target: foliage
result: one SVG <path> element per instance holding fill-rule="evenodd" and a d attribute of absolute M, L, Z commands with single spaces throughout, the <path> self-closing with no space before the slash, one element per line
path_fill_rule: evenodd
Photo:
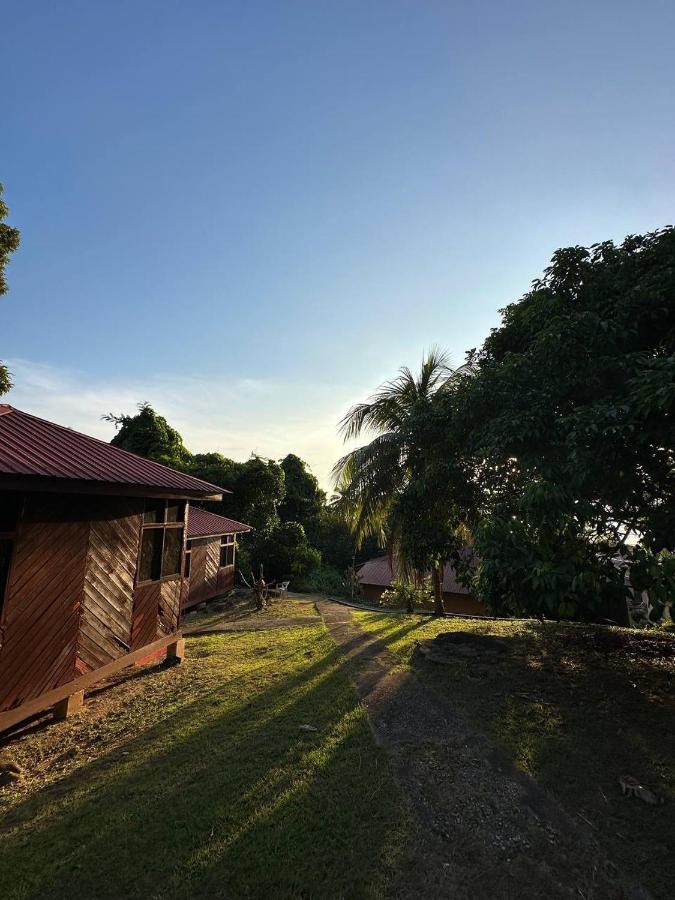
<path fill-rule="evenodd" d="M 292 586 L 295 591 L 313 593 L 329 596 L 338 597 L 347 596 L 345 583 L 339 571 L 331 566 L 323 565 L 310 571 L 307 575 L 293 580 Z"/>
<path fill-rule="evenodd" d="M 263 564 L 266 581 L 284 581 L 304 576 L 321 565 L 321 553 L 309 544 L 302 525 L 295 522 L 286 522 L 279 524 L 267 532 L 255 535 L 251 550 L 251 556 L 253 564 L 253 571 L 257 573 L 259 565 Z"/>
<path fill-rule="evenodd" d="M 358 545 L 371 535 L 395 554 L 404 574 L 429 569 L 434 571 L 436 610 L 442 612 L 442 599 L 439 574 L 442 562 L 453 549 L 453 527 L 445 528 L 445 511 L 439 520 L 434 514 L 437 486 L 428 479 L 429 467 L 435 457 L 434 450 L 425 443 L 423 424 L 433 408 L 435 398 L 444 392 L 451 373 L 446 355 L 435 348 L 425 357 L 417 378 L 406 368 L 402 368 L 395 379 L 382 385 L 373 397 L 349 410 L 340 425 L 345 439 L 357 437 L 367 430 L 376 433 L 371 442 L 354 450 L 338 461 L 334 469 L 336 487 L 340 496 L 338 507 L 353 531 Z M 420 522 L 427 522 L 426 541 L 418 540 Z"/>
<path fill-rule="evenodd" d="M 659 603 L 675 591 L 672 553 L 675 548 L 675 229 L 669 228 L 642 236 L 630 236 L 619 247 L 612 243 L 558 250 L 543 275 L 523 298 L 502 310 L 503 320 L 479 349 L 468 352 L 466 365 L 450 375 L 442 357 L 428 359 L 418 380 L 405 370 L 367 402 L 351 409 L 341 424 L 346 437 L 355 437 L 366 427 L 377 432 L 371 443 L 345 456 L 336 467 L 341 507 L 358 539 L 373 533 L 397 552 L 404 574 L 429 569 L 437 574 L 444 559 L 461 564 L 461 548 L 473 542 L 475 570 L 459 565 L 467 581 L 494 612 L 584 618 L 625 610 L 626 574 L 652 592 Z"/>
<path fill-rule="evenodd" d="M 167 423 L 166 419 L 157 413 L 149 403 L 145 402 L 138 405 L 138 412 L 135 416 L 109 414 L 102 417 L 107 421 L 113 422 L 118 430 L 110 444 L 172 467 L 184 469 L 190 461 L 190 455 L 179 433 Z"/>
<path fill-rule="evenodd" d="M 412 415 L 421 406 L 428 407 L 435 392 L 442 387 L 450 372 L 446 355 L 433 349 L 423 361 L 419 375 L 415 377 L 409 369 L 403 367 L 396 378 L 382 385 L 370 399 L 351 408 L 339 424 L 345 441 L 370 431 L 376 434 L 369 443 L 348 453 L 337 462 L 333 471 L 336 487 L 340 496 L 339 508 L 349 523 L 359 544 L 366 536 L 373 535 L 384 545 L 390 536 L 387 532 L 391 510 L 397 497 L 408 482 L 417 463 L 418 449 L 407 425 Z"/>
<path fill-rule="evenodd" d="M 20 241 L 20 233 L 18 229 L 7 225 L 4 220 L 10 212 L 3 200 L 3 186 L 0 182 L 0 297 L 7 292 L 8 288 L 5 276 L 5 271 L 10 255 L 18 249 Z M 12 386 L 11 375 L 5 365 L 0 361 L 0 396 L 8 392 Z"/>
<path fill-rule="evenodd" d="M 401 608 L 405 609 L 410 613 L 414 612 L 416 606 L 425 606 L 433 599 L 433 585 L 430 577 L 417 581 L 403 578 L 394 579 L 389 587 L 381 594 L 380 602 L 384 607 Z"/>
<path fill-rule="evenodd" d="M 255 455 L 244 462 L 235 461 L 216 452 L 193 454 L 185 447 L 182 436 L 146 402 L 135 416 L 109 414 L 104 418 L 115 423 L 119 430 L 111 442 L 115 445 L 182 470 L 225 489 L 222 501 L 207 503 L 209 509 L 253 526 L 254 534 L 242 536 L 238 542 L 238 568 L 248 576 L 252 568 L 257 572 L 261 563 L 269 580 L 298 579 L 315 571 L 314 582 L 324 577 L 316 572 L 322 566 L 322 551 L 326 552 L 326 583 L 335 584 L 333 569 L 342 570 L 354 560 L 355 544 L 349 529 L 333 508 L 327 506 L 325 495 L 304 461 L 290 453 L 281 463 Z"/>
<path fill-rule="evenodd" d="M 221 503 L 211 505 L 214 511 L 251 525 L 259 532 L 267 532 L 278 525 L 277 508 L 285 495 L 285 475 L 280 465 L 274 461 L 255 455 L 245 462 L 236 462 L 217 453 L 194 454 L 189 467 L 190 473 L 224 488 L 232 493 L 225 494 Z"/>
<path fill-rule="evenodd" d="M 0 396 L 1 396 L 9 392 L 13 386 L 11 374 L 5 365 L 0 362 Z"/>
<path fill-rule="evenodd" d="M 623 591 L 624 568 L 610 563 L 620 549 L 628 566 L 636 552 L 625 542 L 630 533 L 640 533 L 643 548 L 673 550 L 675 530 L 675 230 L 667 229 L 641 237 L 628 237 L 619 247 L 608 241 L 590 248 L 574 247 L 557 251 L 543 276 L 522 299 L 503 310 L 503 324 L 492 332 L 479 352 L 470 354 L 470 374 L 459 380 L 455 391 L 441 399 L 450 447 L 462 446 L 472 461 L 475 481 L 481 486 L 475 547 L 482 561 L 477 574 L 476 589 L 493 609 L 559 616 L 582 616 L 603 608 Z"/>
<path fill-rule="evenodd" d="M 305 530 L 309 534 L 323 511 L 326 500 L 325 492 L 320 489 L 317 479 L 309 470 L 306 463 L 295 454 L 289 454 L 279 463 L 285 475 L 285 493 L 278 510 L 281 521 L 293 521 L 302 524 Z"/>
<path fill-rule="evenodd" d="M 308 540 L 321 551 L 324 565 L 342 571 L 354 563 L 358 564 L 376 555 L 380 549 L 377 541 L 373 536 L 365 538 L 360 547 L 356 546 L 355 538 L 349 526 L 336 505 L 331 504 L 324 507 L 320 514 L 307 531 Z"/>

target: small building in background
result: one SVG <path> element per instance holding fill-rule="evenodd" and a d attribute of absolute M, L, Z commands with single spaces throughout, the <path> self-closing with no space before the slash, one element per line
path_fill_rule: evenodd
<path fill-rule="evenodd" d="M 486 610 L 484 604 L 470 593 L 458 580 L 454 567 L 449 564 L 445 564 L 443 574 L 443 599 L 445 611 L 451 613 L 469 615 L 486 615 Z M 361 585 L 362 595 L 364 599 L 372 603 L 379 603 L 383 591 L 388 588 L 396 577 L 389 556 L 382 556 L 367 561 L 359 568 L 357 573 Z"/>
<path fill-rule="evenodd" d="M 191 507 L 188 521 L 182 606 L 185 610 L 232 590 L 235 583 L 236 549 L 236 535 L 252 531 L 251 526 L 245 524 L 197 507 Z"/>
<path fill-rule="evenodd" d="M 130 664 L 168 648 L 170 655 L 180 655 L 179 629 L 189 500 L 221 500 L 224 489 L 9 406 L 0 404 L 0 731 L 42 710 L 77 697 L 98 680 Z"/>

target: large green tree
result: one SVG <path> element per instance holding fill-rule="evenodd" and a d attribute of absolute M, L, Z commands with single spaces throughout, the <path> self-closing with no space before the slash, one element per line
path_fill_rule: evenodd
<path fill-rule="evenodd" d="M 303 577 L 321 565 L 321 552 L 310 545 L 302 525 L 296 522 L 283 522 L 266 532 L 255 535 L 250 551 L 254 571 L 257 575 L 259 565 L 263 566 L 265 578 L 269 581 L 285 581 Z"/>
<path fill-rule="evenodd" d="M 304 461 L 295 454 L 288 454 L 280 463 L 285 476 L 285 494 L 279 506 L 279 514 L 281 521 L 292 521 L 300 523 L 308 534 L 314 533 L 318 526 L 318 521 L 326 503 L 326 495 Z"/>
<path fill-rule="evenodd" d="M 108 414 L 102 418 L 113 423 L 119 429 L 111 441 L 113 445 L 169 466 L 177 468 L 185 468 L 191 460 L 191 455 L 185 446 L 179 432 L 168 424 L 165 418 L 158 414 L 148 402 L 139 405 L 137 413 L 133 416 Z"/>
<path fill-rule="evenodd" d="M 370 432 L 373 436 L 370 442 L 346 454 L 334 467 L 335 486 L 340 496 L 339 508 L 352 529 L 358 546 L 368 537 L 374 537 L 395 555 L 403 571 L 410 574 L 431 568 L 434 578 L 436 612 L 442 612 L 441 571 L 451 549 L 449 539 L 452 528 L 425 527 L 425 540 L 419 539 L 419 528 L 429 523 L 431 514 L 431 484 L 426 477 L 431 455 L 418 425 L 430 415 L 435 396 L 442 392 L 451 374 L 446 354 L 434 349 L 424 358 L 420 371 L 416 376 L 407 368 L 402 368 L 396 378 L 382 385 L 369 400 L 350 409 L 341 422 L 341 431 L 346 440 Z"/>
<path fill-rule="evenodd" d="M 4 221 L 8 215 L 9 211 L 3 200 L 3 186 L 0 182 L 0 297 L 7 292 L 8 288 L 5 276 L 5 270 L 11 254 L 18 249 L 20 241 L 20 233 L 18 229 L 9 225 Z M 6 366 L 0 360 L 0 396 L 8 392 L 12 386 L 11 376 Z"/>
<path fill-rule="evenodd" d="M 633 580 L 663 595 L 667 555 L 656 553 L 675 547 L 675 231 L 670 228 L 642 236 L 631 236 L 618 246 L 611 242 L 559 250 L 542 277 L 521 300 L 504 308 L 502 323 L 470 357 L 466 373 L 438 402 L 443 426 L 439 446 L 447 455 L 460 454 L 469 461 L 480 497 L 474 510 L 476 548 L 481 559 L 475 587 L 494 610 L 555 616 L 586 616 L 617 602 L 625 592 L 624 576 L 632 561 Z"/>
<path fill-rule="evenodd" d="M 255 455 L 245 462 L 236 462 L 217 453 L 195 454 L 190 463 L 190 472 L 196 476 L 223 487 L 232 493 L 224 495 L 222 502 L 211 507 L 216 511 L 253 526 L 258 534 L 270 531 L 278 524 L 279 519 L 277 510 L 283 500 L 285 492 L 285 474 L 281 466 L 274 461 Z"/>

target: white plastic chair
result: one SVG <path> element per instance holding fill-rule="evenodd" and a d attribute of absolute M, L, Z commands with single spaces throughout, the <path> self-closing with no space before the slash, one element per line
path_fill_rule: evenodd
<path fill-rule="evenodd" d="M 274 588 L 270 590 L 276 597 L 283 598 L 287 594 L 290 581 L 284 581 L 279 584 Z"/>

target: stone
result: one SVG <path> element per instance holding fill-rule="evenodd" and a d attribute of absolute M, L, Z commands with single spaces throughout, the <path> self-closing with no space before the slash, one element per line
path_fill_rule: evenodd
<path fill-rule="evenodd" d="M 23 776 L 23 770 L 21 766 L 8 756 L 2 756 L 0 759 L 0 787 L 10 785 L 21 780 Z"/>

